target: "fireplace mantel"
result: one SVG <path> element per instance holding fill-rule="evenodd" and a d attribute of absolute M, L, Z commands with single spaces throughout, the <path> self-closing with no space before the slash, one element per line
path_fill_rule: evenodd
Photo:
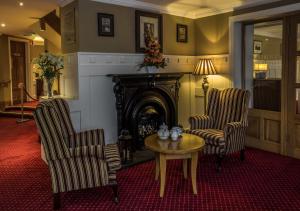
<path fill-rule="evenodd" d="M 187 73 L 181 72 L 176 72 L 172 73 L 153 73 L 155 74 L 149 73 L 130 74 L 110 74 L 106 76 L 111 77 L 112 77 L 113 81 L 113 82 L 117 83 L 118 82 L 129 82 L 133 80 L 136 82 L 136 80 L 146 79 L 147 80 L 163 81 L 174 80 L 179 80 L 184 74 L 188 74 Z"/>

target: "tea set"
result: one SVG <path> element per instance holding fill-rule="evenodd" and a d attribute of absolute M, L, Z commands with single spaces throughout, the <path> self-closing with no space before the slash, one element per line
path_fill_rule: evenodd
<path fill-rule="evenodd" d="M 177 141 L 180 136 L 182 135 L 183 131 L 184 130 L 180 127 L 176 126 L 177 127 L 172 127 L 171 130 L 168 130 L 168 126 L 164 123 L 159 127 L 159 129 L 157 133 L 160 139 L 162 140 L 166 140 L 170 137 L 173 141 Z"/>

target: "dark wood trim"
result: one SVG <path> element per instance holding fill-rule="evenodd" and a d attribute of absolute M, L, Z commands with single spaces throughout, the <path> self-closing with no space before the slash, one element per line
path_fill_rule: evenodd
<path fill-rule="evenodd" d="M 136 52 L 143 53 L 144 53 L 145 49 L 140 47 L 140 17 L 142 16 L 156 18 L 158 19 L 158 41 L 161 47 L 161 52 L 163 52 L 163 16 L 160 14 L 148 12 L 136 10 L 135 13 L 135 42 Z"/>
<path fill-rule="evenodd" d="M 49 13 L 40 19 L 44 20 L 51 28 L 53 28 L 60 36 L 61 34 L 61 25 L 60 18 L 56 15 L 56 11 L 54 9 L 53 11 Z"/>
<path fill-rule="evenodd" d="M 282 0 L 280 1 L 267 3 L 265 4 L 253 6 L 251 7 L 241 8 L 233 11 L 233 16 L 235 16 L 247 13 L 256 12 L 261 10 L 265 10 L 274 8 L 288 5 L 293 4 L 299 3 L 299 0 Z"/>

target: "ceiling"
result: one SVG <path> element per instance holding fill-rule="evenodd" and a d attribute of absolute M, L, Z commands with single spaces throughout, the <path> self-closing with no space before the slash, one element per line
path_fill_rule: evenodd
<path fill-rule="evenodd" d="M 278 0 L 92 0 L 95 1 L 126 6 L 138 8 L 140 9 L 158 11 L 164 13 L 186 17 L 196 19 L 194 18 L 198 18 L 218 14 L 233 11 L 234 8 L 252 6 L 266 3 L 280 1 Z"/>
<path fill-rule="evenodd" d="M 0 7 L 0 24 L 5 23 L 7 27 L 0 27 L 0 33 L 8 34 L 13 35 L 22 35 L 26 33 L 30 33 L 28 30 L 29 26 L 33 24 L 39 20 L 35 19 L 31 19 L 30 17 L 36 17 L 40 18 L 47 14 L 53 10 L 59 5 L 59 1 L 55 0 L 1 0 Z M 19 6 L 19 2 L 23 2 L 23 7 Z"/>

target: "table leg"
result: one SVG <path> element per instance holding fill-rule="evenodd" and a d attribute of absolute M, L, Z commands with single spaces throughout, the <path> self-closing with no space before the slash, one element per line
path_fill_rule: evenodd
<path fill-rule="evenodd" d="M 155 179 L 157 182 L 159 175 L 159 167 L 160 169 L 159 160 L 160 160 L 159 153 L 156 153 L 155 156 L 155 163 L 156 161 L 155 170 Z"/>
<path fill-rule="evenodd" d="M 184 178 L 187 179 L 187 175 L 188 163 L 188 159 L 183 159 L 183 170 Z"/>
<path fill-rule="evenodd" d="M 160 153 L 160 158 L 159 162 L 160 166 L 160 197 L 163 197 L 164 193 L 165 185 L 166 169 L 166 156 L 164 154 Z"/>
<path fill-rule="evenodd" d="M 196 194 L 197 194 L 197 190 L 196 175 L 197 170 L 198 156 L 198 152 L 195 152 L 191 154 L 191 175 L 192 181 L 193 193 Z"/>

